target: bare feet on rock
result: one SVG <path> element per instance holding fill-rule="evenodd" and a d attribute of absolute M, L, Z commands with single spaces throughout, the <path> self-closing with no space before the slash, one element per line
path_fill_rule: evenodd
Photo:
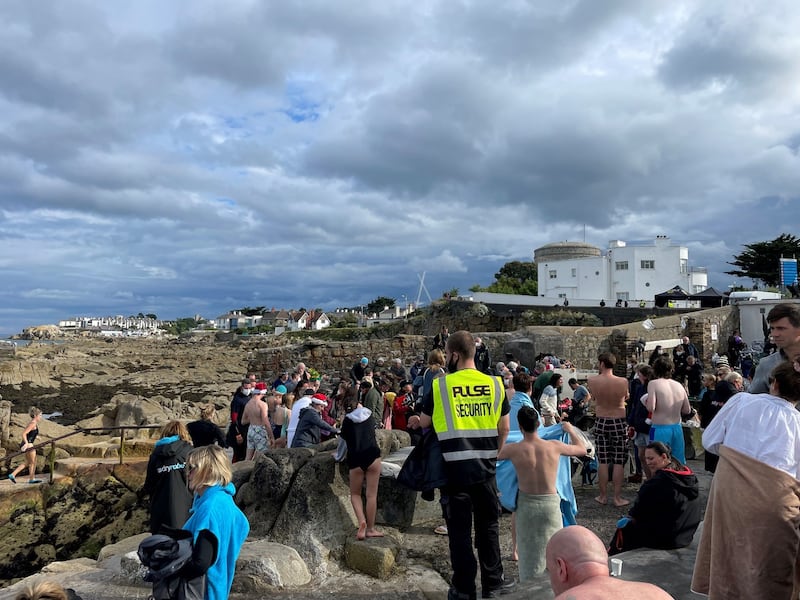
<path fill-rule="evenodd" d="M 599 496 L 594 498 L 595 502 L 602 505 L 607 505 L 607 498 L 602 496 Z"/>
<path fill-rule="evenodd" d="M 384 537 L 384 533 L 376 529 L 367 529 L 366 533 L 366 537 L 369 538 L 377 538 Z"/>
<path fill-rule="evenodd" d="M 366 522 L 362 522 L 361 524 L 360 522 L 359 528 L 357 534 L 357 540 L 364 540 L 366 536 L 366 531 L 367 527 Z"/>
<path fill-rule="evenodd" d="M 624 498 L 619 497 L 614 499 L 614 505 L 617 507 L 621 507 L 626 506 L 630 504 L 630 501 Z"/>

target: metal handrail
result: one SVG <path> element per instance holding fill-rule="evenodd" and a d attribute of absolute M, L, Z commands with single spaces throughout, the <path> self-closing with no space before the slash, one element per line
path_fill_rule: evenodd
<path fill-rule="evenodd" d="M 55 454 L 56 442 L 80 434 L 85 434 L 100 431 L 112 431 L 119 430 L 120 434 L 119 461 L 120 465 L 124 464 L 125 431 L 130 430 L 153 429 L 160 429 L 162 425 L 145 425 L 141 426 L 116 426 L 85 428 L 79 428 L 75 431 L 49 440 L 38 443 L 24 451 L 18 451 L 6 456 L 4 462 L 6 470 L 10 470 L 10 463 L 13 458 L 24 455 L 29 451 L 50 446 L 49 452 L 47 454 L 47 459 L 50 471 L 49 483 L 53 483 L 54 479 L 55 465 Z"/>

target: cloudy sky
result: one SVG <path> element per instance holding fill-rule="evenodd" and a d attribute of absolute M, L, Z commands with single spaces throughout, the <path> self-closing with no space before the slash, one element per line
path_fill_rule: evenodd
<path fill-rule="evenodd" d="M 661 233 L 690 248 L 690 265 L 709 267 L 711 284 L 724 290 L 734 279 L 722 273 L 742 245 L 800 231 L 800 4 L 792 0 L 771 2 L 575 0 L 485 2 L 476 0 L 358 1 L 40 1 L 0 3 L 0 295 L 0 335 L 78 315 L 154 313 L 163 318 L 216 315 L 243 306 L 331 308 L 366 303 L 380 295 L 416 300 L 420 273 L 434 298 L 447 289 L 490 284 L 497 269 L 509 260 L 531 260 L 533 249 L 553 241 L 584 240 L 605 249 L 609 239 L 646 241 Z"/>

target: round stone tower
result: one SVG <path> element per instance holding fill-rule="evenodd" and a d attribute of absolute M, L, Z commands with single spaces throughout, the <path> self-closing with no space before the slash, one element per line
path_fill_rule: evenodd
<path fill-rule="evenodd" d="M 601 256 L 601 250 L 593 245 L 582 242 L 573 242 L 566 241 L 547 244 L 534 250 L 534 261 L 538 264 L 554 261 Z"/>

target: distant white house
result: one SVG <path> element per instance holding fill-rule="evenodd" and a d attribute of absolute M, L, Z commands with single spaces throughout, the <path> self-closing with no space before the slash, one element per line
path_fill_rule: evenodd
<path fill-rule="evenodd" d="M 396 306 L 392 307 L 387 307 L 382 311 L 376 314 L 364 318 L 364 324 L 369 327 L 382 324 L 389 323 L 395 320 L 404 318 L 416 310 L 412 302 L 405 307 Z"/>
<path fill-rule="evenodd" d="M 330 326 L 331 322 L 327 315 L 323 311 L 318 313 L 313 313 L 310 319 L 309 324 L 309 328 L 313 330 L 321 330 L 326 328 Z"/>
<path fill-rule="evenodd" d="M 241 311 L 232 311 L 214 318 L 215 328 L 224 331 L 229 331 L 246 327 L 246 316 L 241 313 Z"/>
<path fill-rule="evenodd" d="M 287 323 L 289 331 L 296 331 L 303 330 L 307 328 L 308 318 L 308 313 L 305 311 L 290 311 L 290 317 Z"/>
<path fill-rule="evenodd" d="M 288 322 L 288 329 L 291 331 L 297 331 L 309 329 L 314 330 L 321 330 L 330 326 L 331 322 L 329 318 L 323 311 L 311 310 L 310 312 L 304 311 L 290 312 L 290 318 Z"/>
<path fill-rule="evenodd" d="M 594 246 L 580 242 L 558 242 L 545 245 L 534 250 L 534 260 L 537 266 L 539 296 L 550 299 L 554 304 L 565 299 L 603 300 L 612 306 L 617 300 L 635 302 L 642 300 L 652 302 L 655 295 L 679 286 L 690 294 L 699 293 L 707 288 L 707 269 L 689 266 L 688 247 L 671 244 L 670 237 L 658 235 L 652 244 L 629 245 L 621 240 L 612 240 L 605 252 Z"/>

